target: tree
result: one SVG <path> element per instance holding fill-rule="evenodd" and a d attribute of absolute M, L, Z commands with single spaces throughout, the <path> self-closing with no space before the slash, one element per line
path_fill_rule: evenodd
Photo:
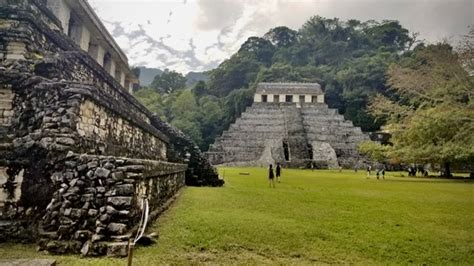
<path fill-rule="evenodd" d="M 192 92 L 188 90 L 179 93 L 178 97 L 172 102 L 171 107 L 171 112 L 174 114 L 175 118 L 182 119 L 190 120 L 191 121 L 197 119 L 197 115 L 199 110 L 196 100 Z"/>
<path fill-rule="evenodd" d="M 192 89 L 192 91 L 196 97 L 200 98 L 201 97 L 207 94 L 208 94 L 208 89 L 206 83 L 203 81 L 198 81 L 194 86 Z"/>
<path fill-rule="evenodd" d="M 193 140 L 196 144 L 201 145 L 202 141 L 202 135 L 200 131 L 200 127 L 198 123 L 196 121 L 192 121 L 185 119 L 176 119 L 171 122 L 173 126 L 179 129 Z"/>
<path fill-rule="evenodd" d="M 134 95 L 140 102 L 152 112 L 156 113 L 161 119 L 165 119 L 166 121 L 165 113 L 164 109 L 165 110 L 162 96 L 155 90 L 154 89 L 146 88 L 142 88 L 135 92 Z"/>
<path fill-rule="evenodd" d="M 367 156 L 371 160 L 375 162 L 381 163 L 385 163 L 388 159 L 388 158 L 387 154 L 390 149 L 390 146 L 384 145 L 381 144 L 373 141 L 364 141 L 358 145 L 358 149 L 361 154 Z"/>
<path fill-rule="evenodd" d="M 181 130 L 197 143 L 198 145 L 202 145 L 202 136 L 199 123 L 199 107 L 196 101 L 194 94 L 188 90 L 183 91 L 179 92 L 177 96 L 171 104 L 170 113 L 170 120 L 172 125 L 175 126 Z"/>
<path fill-rule="evenodd" d="M 256 90 L 252 89 L 241 89 L 232 91 L 229 95 L 224 98 L 224 102 L 223 104 L 225 116 L 224 124 L 224 128 L 227 128 L 230 123 L 234 122 L 237 117 L 245 110 L 245 108 L 251 105 L 253 100 L 253 95 Z"/>
<path fill-rule="evenodd" d="M 381 23 L 376 23 L 376 22 L 365 24 L 369 27 L 365 27 L 365 31 L 370 37 L 376 46 L 383 47 L 390 49 L 397 50 L 404 50 L 409 49 L 414 42 L 415 42 L 415 38 L 409 36 L 408 30 L 404 28 L 400 25 L 398 21 L 386 20 Z"/>
<path fill-rule="evenodd" d="M 412 57 L 390 67 L 388 73 L 389 78 L 388 83 L 394 92 L 390 98 L 382 95 L 377 95 L 372 101 L 370 107 L 373 114 L 388 119 L 388 128 L 392 134 L 393 149 L 387 154 L 393 159 L 401 161 L 436 163 L 444 165 L 444 176 L 451 176 L 451 164 L 460 164 L 470 167 L 472 172 L 474 156 L 474 109 L 472 98 L 474 84 L 473 79 L 462 65 L 458 56 L 449 45 L 443 43 L 428 46 L 417 51 Z"/>
<path fill-rule="evenodd" d="M 271 62 L 275 49 L 271 42 L 263 38 L 255 37 L 249 37 L 246 42 L 242 44 L 238 52 L 238 55 L 252 58 L 258 61 L 258 62 L 263 63 L 268 66 Z"/>
<path fill-rule="evenodd" d="M 156 75 L 150 86 L 150 87 L 155 89 L 162 94 L 168 94 L 176 90 L 177 90 L 185 88 L 186 84 L 186 78 L 180 73 L 166 69 L 165 70 L 162 74 Z"/>
<path fill-rule="evenodd" d="M 285 26 L 279 26 L 281 27 L 276 27 L 267 32 L 263 37 L 265 39 L 269 41 L 277 48 L 286 48 L 291 46 L 297 42 L 298 34 L 298 32 L 291 29 Z"/>
<path fill-rule="evenodd" d="M 213 142 L 218 133 L 223 130 L 222 125 L 223 114 L 224 114 L 218 98 L 213 96 L 205 96 L 199 99 L 200 112 L 199 113 L 199 118 L 201 133 L 203 137 L 203 141 L 201 147 L 202 150 L 207 150 L 209 145 Z"/>
<path fill-rule="evenodd" d="M 248 87 L 249 84 L 255 80 L 262 66 L 258 61 L 250 57 L 242 56 L 240 54 L 236 54 L 229 59 L 223 62 L 218 68 L 211 71 L 210 74 L 210 79 L 208 85 L 210 94 L 220 97 L 225 97 L 234 90 Z"/>

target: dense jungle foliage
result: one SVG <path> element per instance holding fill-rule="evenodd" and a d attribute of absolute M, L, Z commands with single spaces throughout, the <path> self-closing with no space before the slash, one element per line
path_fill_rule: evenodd
<path fill-rule="evenodd" d="M 200 81 L 191 88 L 186 88 L 184 78 L 182 74 L 167 70 L 156 77 L 149 87 L 138 90 L 135 95 L 149 108 L 193 138 L 203 150 L 207 150 L 209 146 L 252 102 L 257 82 L 320 82 L 325 90 L 326 101 L 331 108 L 338 108 L 339 112 L 366 131 L 373 131 L 378 129 L 384 121 L 376 118 L 366 110 L 371 96 L 388 93 L 386 72 L 390 64 L 400 61 L 404 57 L 410 56 L 417 49 L 422 49 L 423 44 L 416 41 L 416 34 L 411 34 L 396 21 L 373 21 L 361 22 L 357 20 L 342 21 L 315 16 L 310 19 L 297 31 L 284 26 L 271 29 L 263 37 L 249 37 L 236 53 L 208 73 L 209 78 L 206 82 Z"/>

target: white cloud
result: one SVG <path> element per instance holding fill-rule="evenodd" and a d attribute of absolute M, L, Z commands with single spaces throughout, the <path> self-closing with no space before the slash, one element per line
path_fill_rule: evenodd
<path fill-rule="evenodd" d="M 149 67 L 166 67 L 182 72 L 204 70 L 212 68 L 238 50 L 241 44 L 250 36 L 261 36 L 271 28 L 284 25 L 297 30 L 310 16 L 317 15 L 331 18 L 337 17 L 342 20 L 357 19 L 364 21 L 370 19 L 380 20 L 387 19 L 395 19 L 412 32 L 419 32 L 422 39 L 437 41 L 447 38 L 453 40 L 461 34 L 467 32 L 467 26 L 474 23 L 473 19 L 474 1 L 470 0 L 318 0 L 195 0 L 191 1 L 175 0 L 88 0 L 127 54 L 131 65 L 144 64 Z"/>

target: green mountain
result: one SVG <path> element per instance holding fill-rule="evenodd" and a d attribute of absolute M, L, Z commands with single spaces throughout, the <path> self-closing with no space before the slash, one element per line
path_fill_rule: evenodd
<path fill-rule="evenodd" d="M 187 80 L 186 83 L 186 87 L 191 88 L 197 83 L 200 81 L 202 81 L 206 82 L 209 80 L 209 76 L 207 72 L 190 72 L 185 76 Z"/>
<path fill-rule="evenodd" d="M 161 75 L 163 72 L 163 70 L 156 68 L 149 68 L 141 66 L 137 67 L 140 71 L 139 81 L 141 86 L 149 86 L 153 81 L 156 75 Z M 209 79 L 207 72 L 195 72 L 191 71 L 185 75 L 186 81 L 186 87 L 191 88 L 199 81 L 203 81 L 207 82 Z"/>
<path fill-rule="evenodd" d="M 147 86 L 151 84 L 153 80 L 156 75 L 160 75 L 163 71 L 159 69 L 155 68 L 149 68 L 141 66 L 137 68 L 141 69 L 140 70 L 140 74 L 139 79 L 141 87 L 142 86 Z"/>

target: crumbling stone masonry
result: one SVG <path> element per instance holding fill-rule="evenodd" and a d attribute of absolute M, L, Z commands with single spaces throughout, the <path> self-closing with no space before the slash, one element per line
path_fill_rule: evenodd
<path fill-rule="evenodd" d="M 324 102 L 324 94 L 319 84 L 315 83 L 260 83 L 257 88 L 252 106 L 248 108 L 234 124 L 217 139 L 206 154 L 210 161 L 214 164 L 266 166 L 278 162 L 290 167 L 308 167 L 312 165 L 321 168 L 353 167 L 361 163 L 362 159 L 357 150 L 357 144 L 363 141 L 369 140 L 368 135 L 364 134 L 359 127 L 355 127 L 334 109 L 330 109 Z"/>
<path fill-rule="evenodd" d="M 163 209 L 186 182 L 196 185 L 222 185 L 215 170 L 184 134 L 161 121 L 144 107 L 129 93 L 136 82 L 136 78 L 128 67 L 127 59 L 85 0 L 0 0 L 0 241 L 39 241 L 40 248 L 54 253 L 81 252 L 86 255 L 99 255 L 118 252 L 125 256 L 126 241 L 134 229 L 142 211 L 141 202 L 143 197 L 148 197 L 154 218 Z"/>

